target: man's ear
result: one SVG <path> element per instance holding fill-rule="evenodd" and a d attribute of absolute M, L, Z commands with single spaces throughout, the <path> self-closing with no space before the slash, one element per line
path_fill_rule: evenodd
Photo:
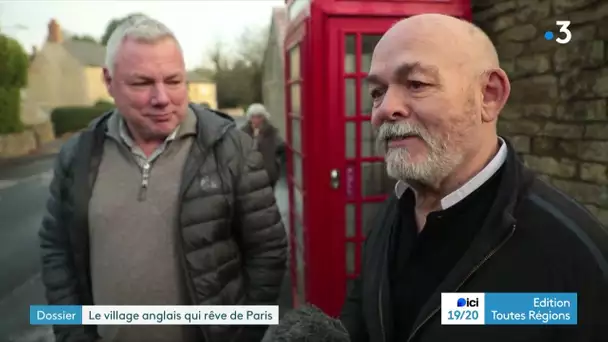
<path fill-rule="evenodd" d="M 494 69 L 487 72 L 485 78 L 483 78 L 485 82 L 482 86 L 482 120 L 485 122 L 492 122 L 496 120 L 508 100 L 510 93 L 510 83 L 507 74 L 501 69 Z"/>
<path fill-rule="evenodd" d="M 112 78 L 110 73 L 108 69 L 104 67 L 102 73 L 102 77 L 107 90 L 110 95 L 112 95 L 112 88 L 111 84 Z"/>

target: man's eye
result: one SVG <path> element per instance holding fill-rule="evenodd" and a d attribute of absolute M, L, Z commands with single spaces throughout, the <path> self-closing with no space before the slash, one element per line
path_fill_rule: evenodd
<path fill-rule="evenodd" d="M 374 99 L 378 98 L 378 97 L 382 96 L 382 91 L 378 89 L 372 89 L 370 92 L 370 96 Z"/>
<path fill-rule="evenodd" d="M 408 86 L 413 89 L 415 90 L 419 90 L 427 86 L 428 86 L 428 84 L 423 82 L 414 80 L 410 80 L 409 82 L 408 80 Z"/>

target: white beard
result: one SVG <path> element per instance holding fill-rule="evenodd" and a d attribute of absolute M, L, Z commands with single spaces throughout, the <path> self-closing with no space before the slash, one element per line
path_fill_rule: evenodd
<path fill-rule="evenodd" d="M 385 154 L 386 169 L 389 176 L 395 179 L 406 182 L 414 182 L 426 185 L 435 185 L 450 174 L 464 159 L 463 153 L 450 144 L 449 136 L 443 140 L 432 137 L 424 128 L 412 125 L 406 122 L 399 123 L 386 123 L 381 126 L 378 136 L 378 142 L 386 147 L 386 137 L 392 134 L 401 135 L 410 134 L 414 134 L 420 137 L 427 145 L 428 153 L 424 161 L 411 162 L 411 157 L 406 148 L 388 148 Z"/>

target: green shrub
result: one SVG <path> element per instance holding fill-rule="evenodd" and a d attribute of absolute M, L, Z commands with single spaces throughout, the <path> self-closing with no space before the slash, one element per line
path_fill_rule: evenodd
<path fill-rule="evenodd" d="M 10 133 L 21 132 L 24 128 L 20 118 L 21 107 L 20 94 L 20 88 L 11 87 L 0 87 L 0 134 L 6 134 Z"/>
<path fill-rule="evenodd" d="M 95 107 L 107 108 L 108 110 L 113 108 L 116 106 L 112 102 L 101 99 L 94 104 Z"/>
<path fill-rule="evenodd" d="M 27 74 L 29 63 L 28 57 L 24 50 L 16 40 L 0 34 L 0 134 L 19 132 L 23 130 L 23 125 L 21 121 L 21 105 L 20 90 L 27 85 Z"/>
<path fill-rule="evenodd" d="M 91 107 L 59 107 L 53 110 L 51 114 L 51 120 L 53 124 L 56 136 L 59 136 L 65 134 L 79 131 L 87 127 L 91 121 L 112 109 L 112 107 L 98 106 L 93 106 Z"/>
<path fill-rule="evenodd" d="M 29 63 L 28 55 L 17 41 L 9 37 L 0 34 L 0 87 L 17 88 L 24 88 L 27 84 L 27 75 Z"/>

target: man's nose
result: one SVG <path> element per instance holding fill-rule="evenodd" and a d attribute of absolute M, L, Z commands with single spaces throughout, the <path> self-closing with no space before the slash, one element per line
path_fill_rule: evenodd
<path fill-rule="evenodd" d="M 380 115 L 384 117 L 385 120 L 393 121 L 408 117 L 409 113 L 406 95 L 402 90 L 397 87 L 389 87 L 386 92 L 379 107 L 379 111 Z"/>
<path fill-rule="evenodd" d="M 164 106 L 168 104 L 169 102 L 169 98 L 166 87 L 162 84 L 156 84 L 154 87 L 151 101 L 153 106 Z"/>
<path fill-rule="evenodd" d="M 407 105 L 407 100 L 405 95 L 397 89 L 389 88 L 384 95 L 380 103 L 377 107 L 372 116 L 372 123 L 375 125 L 379 125 L 386 121 L 395 121 L 410 117 L 410 112 Z"/>

